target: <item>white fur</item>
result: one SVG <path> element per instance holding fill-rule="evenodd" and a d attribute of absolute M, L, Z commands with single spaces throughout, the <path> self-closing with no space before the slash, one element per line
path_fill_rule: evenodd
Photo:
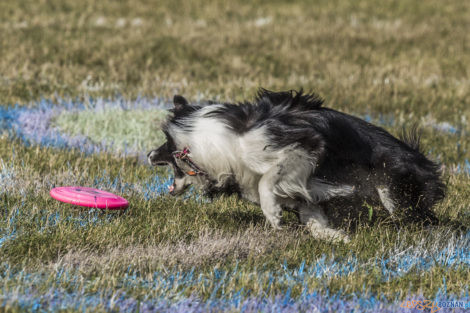
<path fill-rule="evenodd" d="M 326 201 L 335 197 L 342 197 L 350 195 L 354 192 L 355 187 L 348 185 L 344 185 L 336 186 L 318 179 L 314 179 L 309 181 L 309 192 L 312 197 L 314 202 Z"/>
<path fill-rule="evenodd" d="M 299 210 L 299 214 L 301 222 L 306 225 L 312 234 L 316 237 L 329 240 L 349 242 L 349 237 L 342 231 L 333 229 L 328 226 L 328 221 L 326 216 L 320 206 L 310 205 L 302 205 Z"/>
<path fill-rule="evenodd" d="M 390 214 L 393 214 L 395 210 L 396 205 L 391 197 L 390 192 L 390 190 L 386 187 L 378 187 L 376 188 L 379 195 L 381 201 L 384 207 L 388 210 Z"/>
<path fill-rule="evenodd" d="M 332 185 L 317 179 L 311 179 L 317 163 L 317 159 L 315 155 L 304 150 L 297 145 L 293 145 L 278 149 L 266 145 L 268 141 L 264 127 L 255 128 L 239 136 L 218 119 L 205 116 L 212 110 L 218 109 L 220 105 L 212 105 L 203 108 L 190 116 L 190 120 L 185 121 L 186 125 L 192 125 L 190 130 L 182 129 L 172 123 L 168 129 L 179 151 L 188 146 L 191 159 L 211 177 L 217 181 L 217 185 L 222 186 L 227 179 L 231 177 L 235 178 L 241 189 L 242 196 L 252 202 L 259 203 L 264 214 L 274 228 L 279 229 L 283 206 L 290 205 L 294 199 L 304 199 L 306 206 L 300 209 L 301 221 L 309 225 L 315 235 L 320 237 L 345 238 L 341 233 L 328 227 L 326 218 L 320 208 L 313 204 L 339 196 L 345 196 L 351 194 L 355 188 L 346 185 L 338 186 Z M 185 184 L 197 182 L 201 183 L 201 179 L 197 177 L 186 177 L 179 181 L 174 181 L 178 188 L 183 188 Z"/>
<path fill-rule="evenodd" d="M 169 132 L 175 140 L 176 146 L 181 149 L 185 147 L 189 147 L 191 152 L 190 157 L 202 168 L 208 173 L 216 176 L 217 179 L 221 179 L 225 175 L 229 175 L 233 173 L 234 167 L 237 167 L 236 152 L 238 148 L 237 137 L 219 120 L 212 118 L 202 117 L 208 112 L 217 108 L 215 104 L 214 106 L 206 107 L 200 110 L 192 116 L 191 121 L 187 123 L 192 126 L 191 132 L 178 128 L 173 125 L 169 128 Z"/>

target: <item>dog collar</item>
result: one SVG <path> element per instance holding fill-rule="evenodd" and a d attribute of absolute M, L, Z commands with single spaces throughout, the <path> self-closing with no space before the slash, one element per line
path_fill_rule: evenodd
<path fill-rule="evenodd" d="M 206 176 L 207 174 L 198 167 L 192 160 L 189 156 L 190 151 L 188 147 L 184 147 L 182 151 L 177 151 L 173 152 L 174 157 L 184 162 L 191 167 L 192 170 L 186 172 L 187 175 L 191 176 L 195 176 L 199 175 L 202 176 Z"/>

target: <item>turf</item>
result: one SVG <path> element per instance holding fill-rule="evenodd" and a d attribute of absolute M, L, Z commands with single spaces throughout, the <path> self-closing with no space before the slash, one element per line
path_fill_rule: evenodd
<path fill-rule="evenodd" d="M 280 312 L 414 312 L 400 306 L 403 300 L 461 300 L 463 304 L 469 304 L 470 258 L 470 84 L 469 3 L 462 1 L 390 1 L 379 4 L 371 0 L 353 1 L 161 1 L 157 4 L 150 1 L 0 1 L 0 295 L 0 311 L 85 311 L 204 312 L 209 311 Z M 348 244 L 317 241 L 297 224 L 294 216 L 285 212 L 286 228 L 276 232 L 267 227 L 259 207 L 230 196 L 209 201 L 194 191 L 175 199 L 166 193 L 172 178 L 169 170 L 152 168 L 145 164 L 145 154 L 163 140 L 159 126 L 175 92 L 194 100 L 239 101 L 252 98 L 258 86 L 277 90 L 303 87 L 323 95 L 327 105 L 371 121 L 398 136 L 403 127 L 421 126 L 424 154 L 441 163 L 448 190 L 446 199 L 433 209 L 442 223 L 433 227 L 391 221 L 382 208 L 375 208 L 350 223 L 355 226 Z M 132 205 L 126 212 L 116 214 L 76 208 L 50 199 L 49 188 L 61 185 L 83 185 L 109 190 L 127 198 Z"/>
<path fill-rule="evenodd" d="M 85 136 L 92 142 L 98 144 L 104 142 L 109 143 L 118 152 L 123 152 L 128 149 L 136 151 L 149 151 L 153 148 L 157 147 L 165 141 L 165 137 L 159 126 L 165 119 L 167 111 L 161 109 L 145 110 L 125 110 L 114 108 L 100 111 L 90 110 L 62 114 L 52 121 L 52 125 L 57 127 L 61 132 L 71 136 Z"/>

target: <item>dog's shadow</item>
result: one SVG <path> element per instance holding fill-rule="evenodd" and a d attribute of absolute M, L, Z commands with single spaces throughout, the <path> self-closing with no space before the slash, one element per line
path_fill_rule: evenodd
<path fill-rule="evenodd" d="M 251 225 L 257 226 L 258 225 L 265 225 L 265 218 L 260 209 L 260 212 L 249 210 L 234 210 L 232 211 L 222 211 L 224 212 L 216 211 L 208 212 L 208 218 L 217 225 L 237 225 L 237 228 L 247 227 Z"/>
<path fill-rule="evenodd" d="M 369 225 L 368 226 L 379 224 L 393 224 L 394 220 L 390 216 L 385 210 L 379 207 L 377 203 L 360 203 L 359 200 L 343 199 L 338 199 L 322 204 L 322 206 L 328 218 L 330 225 L 334 228 L 340 228 L 354 234 L 361 226 Z"/>
<path fill-rule="evenodd" d="M 351 232 L 355 232 L 359 225 L 375 223 L 387 219 L 387 214 L 382 212 L 376 212 L 376 209 L 371 216 L 369 207 L 349 201 L 345 202 L 330 202 L 327 204 L 322 204 L 331 226 L 335 228 L 341 228 Z M 267 226 L 266 218 L 260 209 L 253 210 L 237 209 L 236 210 L 212 211 L 207 212 L 208 218 L 216 225 L 230 225 L 231 227 L 235 224 L 237 228 L 241 228 L 251 226 L 260 226 L 262 227 Z M 297 228 L 301 227 L 298 211 L 287 208 L 283 210 L 282 225 L 291 228 Z"/>
<path fill-rule="evenodd" d="M 419 212 L 410 209 L 406 210 L 399 210 L 392 215 L 378 203 L 370 202 L 366 203 L 361 199 L 342 199 L 338 198 L 330 201 L 322 205 L 332 227 L 335 228 L 341 228 L 351 233 L 355 233 L 364 226 L 369 226 L 374 227 L 378 226 L 382 227 L 386 226 L 397 229 L 413 225 L 418 226 L 420 225 L 425 227 L 434 226 L 446 226 L 461 233 L 466 233 L 470 227 L 459 221 L 453 220 L 447 217 L 437 217 L 433 215 L 433 219 L 427 219 L 426 217 L 420 216 Z"/>
<path fill-rule="evenodd" d="M 321 203 L 331 227 L 345 230 L 350 233 L 356 233 L 362 226 L 387 226 L 398 229 L 406 225 L 420 223 L 419 221 L 414 221 L 402 216 L 392 216 L 383 208 L 377 203 L 360 203 L 361 199 L 336 199 L 327 203 Z M 253 210 L 236 209 L 238 210 L 216 211 L 207 212 L 208 218 L 216 225 L 227 225 L 240 229 L 251 226 L 269 227 L 261 209 Z M 297 210 L 283 210 L 282 225 L 285 227 L 295 229 L 302 228 Z M 453 226 L 452 222 L 440 220 L 439 225 L 446 225 Z M 456 229 L 468 229 L 460 225 L 454 225 Z"/>

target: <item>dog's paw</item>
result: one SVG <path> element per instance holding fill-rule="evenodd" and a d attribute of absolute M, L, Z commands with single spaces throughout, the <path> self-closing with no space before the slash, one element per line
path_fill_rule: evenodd
<path fill-rule="evenodd" d="M 281 230 L 284 228 L 281 225 L 280 220 L 274 219 L 266 219 L 265 226 L 269 228 L 270 227 L 275 230 Z"/>
<path fill-rule="evenodd" d="M 324 240 L 330 241 L 336 243 L 342 242 L 345 243 L 349 243 L 350 239 L 348 235 L 342 230 L 338 230 L 327 227 L 318 227 L 318 224 L 310 224 L 312 225 L 307 225 L 312 236 L 319 239 Z"/>
<path fill-rule="evenodd" d="M 341 242 L 346 243 L 344 244 L 350 243 L 351 240 L 350 237 L 346 234 L 347 233 L 341 230 L 338 230 L 336 235 L 332 238 L 332 242 Z"/>

